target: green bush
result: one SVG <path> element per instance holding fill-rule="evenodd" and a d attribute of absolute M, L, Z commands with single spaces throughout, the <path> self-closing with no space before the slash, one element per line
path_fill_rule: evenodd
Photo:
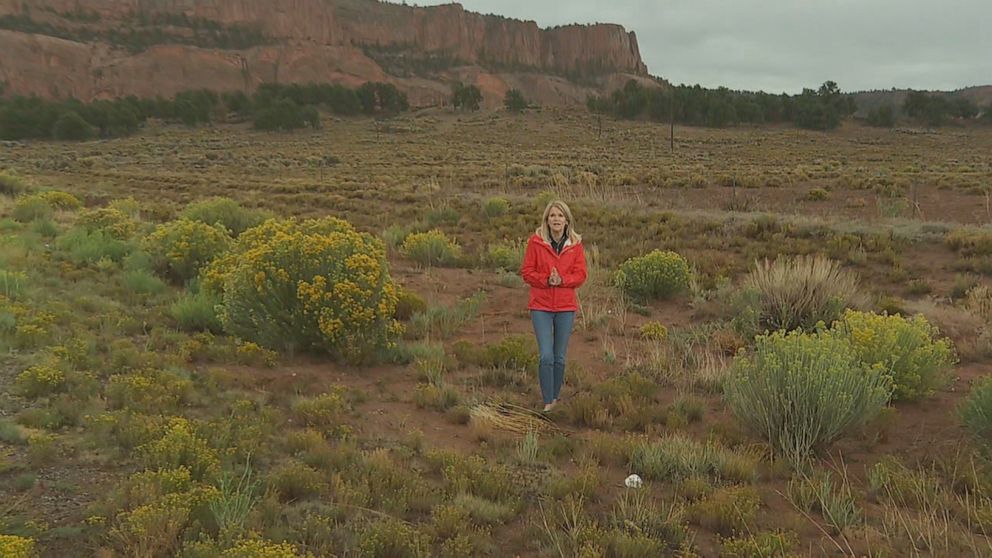
<path fill-rule="evenodd" d="M 992 378 L 986 378 L 975 385 L 968 397 L 963 402 L 960 411 L 962 421 L 970 433 L 986 451 L 992 450 Z"/>
<path fill-rule="evenodd" d="M 632 258 L 621 264 L 615 276 L 615 284 L 627 295 L 636 300 L 643 301 L 669 298 L 687 289 L 690 283 L 691 275 L 689 264 L 681 255 L 671 251 L 655 250 L 646 255 Z"/>
<path fill-rule="evenodd" d="M 911 400 L 918 399 L 931 393 L 946 381 L 948 371 L 956 361 L 950 341 L 946 338 L 938 339 L 939 332 L 922 314 L 908 319 L 898 315 L 890 316 L 848 310 L 833 327 L 839 334 L 849 340 L 857 356 L 867 367 L 879 370 L 882 375 L 888 378 L 893 387 L 892 399 L 897 400 Z"/>
<path fill-rule="evenodd" d="M 504 241 L 499 243 L 489 245 L 483 259 L 484 263 L 489 267 L 495 269 L 500 269 L 511 272 L 517 273 L 521 266 L 525 249 L 525 246 L 520 242 Z"/>
<path fill-rule="evenodd" d="M 748 328 L 760 332 L 797 329 L 810 330 L 820 321 L 828 325 L 841 316 L 844 309 L 859 302 L 858 280 L 856 274 L 842 269 L 840 263 L 821 256 L 801 256 L 797 257 L 781 257 L 772 262 L 764 259 L 744 280 L 738 319 L 751 321 Z"/>
<path fill-rule="evenodd" d="M 115 238 L 110 234 L 101 230 L 90 232 L 78 228 L 71 230 L 58 239 L 59 248 L 67 252 L 70 260 L 78 264 L 94 264 L 103 259 L 120 262 L 132 251 L 133 247 L 131 243 Z"/>
<path fill-rule="evenodd" d="M 441 231 L 435 229 L 421 233 L 413 233 L 407 236 L 402 245 L 401 251 L 404 256 L 424 265 L 430 265 L 453 266 L 458 260 L 461 254 L 460 246 Z"/>
<path fill-rule="evenodd" d="M 414 526 L 395 518 L 390 517 L 375 520 L 362 530 L 358 550 L 358 555 L 370 558 L 427 558 L 430 554 L 431 537 Z"/>
<path fill-rule="evenodd" d="M 165 291 L 168 287 L 162 280 L 146 271 L 138 269 L 126 271 L 123 278 L 128 290 L 136 294 L 149 295 L 159 294 Z"/>
<path fill-rule="evenodd" d="M 850 343 L 832 332 L 805 333 L 780 331 L 770 335 L 757 337 L 753 353 L 737 356 L 724 386 L 724 396 L 728 404 L 743 424 L 768 440 L 775 451 L 794 464 L 800 464 L 812 454 L 856 426 L 875 416 L 889 399 L 892 389 L 879 369 L 866 369 L 858 359 Z"/>
<path fill-rule="evenodd" d="M 53 213 L 53 208 L 47 199 L 37 194 L 19 197 L 16 201 L 12 211 L 12 216 L 14 220 L 24 223 L 31 222 L 40 219 L 47 219 L 51 217 Z"/>
<path fill-rule="evenodd" d="M 52 130 L 52 137 L 57 140 L 64 141 L 78 141 L 90 139 L 96 135 L 97 130 L 92 126 L 75 111 L 67 111 L 61 115 L 55 123 Z"/>
<path fill-rule="evenodd" d="M 366 360 L 390 345 L 402 328 L 393 318 L 397 302 L 396 288 L 390 276 L 382 242 L 368 234 L 358 232 L 345 220 L 329 218 L 301 222 L 271 220 L 240 235 L 231 251 L 204 270 L 202 286 L 210 292 L 223 293 L 219 317 L 229 333 L 273 349 L 320 351 L 352 361 Z"/>
<path fill-rule="evenodd" d="M 215 333 L 220 333 L 224 330 L 217 314 L 216 307 L 220 302 L 219 298 L 212 294 L 201 290 L 195 294 L 185 293 L 170 306 L 170 313 L 179 325 L 180 329 L 191 332 L 200 331 L 209 331 Z"/>
<path fill-rule="evenodd" d="M 153 265 L 156 272 L 178 283 L 183 283 L 196 277 L 202 268 L 229 249 L 232 239 L 225 228 L 186 219 L 178 219 L 158 226 L 144 241 L 144 249 L 153 256 Z"/>
<path fill-rule="evenodd" d="M 232 236 L 236 237 L 249 228 L 259 225 L 266 219 L 266 215 L 261 211 L 244 208 L 239 203 L 232 199 L 224 197 L 214 197 L 188 204 L 179 217 L 212 225 L 221 224 Z"/>
<path fill-rule="evenodd" d="M 401 288 L 399 291 L 395 317 L 398 321 L 409 321 L 415 314 L 427 311 L 427 305 L 423 298 L 411 291 Z"/>
<path fill-rule="evenodd" d="M 510 208 L 510 204 L 508 200 L 502 197 L 490 197 L 485 200 L 482 205 L 483 214 L 488 219 L 492 219 L 506 214 Z"/>
<path fill-rule="evenodd" d="M 30 192 L 32 189 L 24 179 L 14 174 L 0 171 L 0 195 L 5 195 L 11 197 L 15 197 Z"/>

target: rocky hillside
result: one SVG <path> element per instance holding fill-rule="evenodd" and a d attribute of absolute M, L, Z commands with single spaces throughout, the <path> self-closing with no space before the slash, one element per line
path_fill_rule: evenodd
<path fill-rule="evenodd" d="M 353 85 L 371 80 L 392 82 L 407 92 L 413 105 L 437 104 L 447 97 L 452 81 L 478 84 L 488 105 L 499 104 L 506 90 L 514 86 L 539 103 L 583 103 L 587 94 L 609 91 L 632 77 L 649 81 L 634 33 L 611 24 L 572 25 L 543 30 L 533 22 L 467 12 L 458 4 L 422 8 L 364 0 L 41 0 L 0 0 L 0 83 L 6 83 L 6 93 L 89 99 L 131 95 L 145 96 L 166 95 L 192 88 L 249 91 L 265 82 L 338 82 Z"/>

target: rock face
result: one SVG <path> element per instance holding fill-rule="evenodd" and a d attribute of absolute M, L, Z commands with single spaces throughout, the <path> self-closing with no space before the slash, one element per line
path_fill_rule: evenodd
<path fill-rule="evenodd" d="M 170 95 L 185 89 L 249 90 L 264 82 L 341 82 L 354 85 L 368 80 L 393 82 L 408 92 L 414 104 L 428 104 L 444 96 L 455 79 L 479 84 L 489 105 L 501 103 L 503 91 L 511 87 L 521 88 L 529 97 L 544 103 L 571 103 L 628 77 L 648 79 L 634 33 L 612 24 L 541 29 L 535 23 L 467 12 L 458 4 L 421 8 L 361 0 L 0 0 L 0 82 L 7 82 L 7 93 L 92 99 L 124 95 Z"/>

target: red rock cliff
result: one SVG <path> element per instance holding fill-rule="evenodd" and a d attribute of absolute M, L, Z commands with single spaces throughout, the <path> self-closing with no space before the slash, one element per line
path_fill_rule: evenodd
<path fill-rule="evenodd" d="M 618 74 L 647 76 L 634 33 L 612 24 L 574 25 L 542 30 L 535 23 L 467 12 L 458 3 L 424 8 L 357 0 L 0 0 L 0 17 L 10 16 L 50 25 L 46 29 L 0 24 L 0 77 L 12 92 L 87 98 L 125 94 L 166 93 L 194 87 L 221 89 L 248 88 L 266 81 L 335 81 L 358 82 L 368 79 L 390 80 L 404 86 L 424 77 L 438 85 L 446 78 L 462 78 L 465 66 L 476 66 L 489 73 L 538 72 L 553 81 L 559 76 L 602 78 Z M 266 43 L 238 49 L 172 44 L 167 40 L 132 53 L 101 38 L 100 33 L 129 30 L 162 16 L 181 17 L 222 26 L 258 29 Z M 384 52 L 401 62 L 424 57 L 444 57 L 449 66 L 429 76 L 420 75 L 416 67 L 409 74 L 389 76 L 390 65 L 375 54 Z M 567 102 L 585 95 L 565 91 L 562 96 Z M 420 88 L 440 90 L 421 79 Z M 52 33 L 51 27 L 67 31 Z M 83 27 L 90 33 L 77 33 Z"/>

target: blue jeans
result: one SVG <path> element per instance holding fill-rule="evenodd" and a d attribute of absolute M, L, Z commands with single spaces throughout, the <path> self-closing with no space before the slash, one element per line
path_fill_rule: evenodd
<path fill-rule="evenodd" d="M 565 359 L 568 342 L 574 323 L 575 311 L 553 312 L 530 310 L 531 317 L 539 349 L 539 380 L 544 403 L 549 404 L 558 398 L 564 379 Z"/>

